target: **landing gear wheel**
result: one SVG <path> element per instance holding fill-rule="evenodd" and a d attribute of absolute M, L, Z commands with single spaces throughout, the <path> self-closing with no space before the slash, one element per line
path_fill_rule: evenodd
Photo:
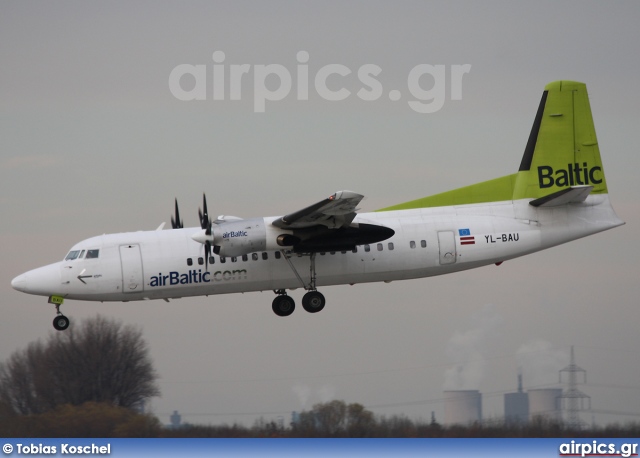
<path fill-rule="evenodd" d="M 53 325 L 56 330 L 61 331 L 66 330 L 69 326 L 70 323 L 68 318 L 61 314 L 55 317 L 53 321 Z"/>
<path fill-rule="evenodd" d="M 295 301 L 290 297 L 286 295 L 279 295 L 275 297 L 272 303 L 272 308 L 275 314 L 282 317 L 289 316 L 294 312 L 295 308 Z"/>
<path fill-rule="evenodd" d="M 303 296 L 302 303 L 303 307 L 307 312 L 312 313 L 316 313 L 320 311 L 324 308 L 326 302 L 324 295 L 317 291 L 309 291 Z"/>

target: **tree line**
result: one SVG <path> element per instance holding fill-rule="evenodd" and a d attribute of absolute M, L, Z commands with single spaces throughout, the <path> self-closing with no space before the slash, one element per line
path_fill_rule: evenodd
<path fill-rule="evenodd" d="M 428 421 L 411 419 L 401 415 L 387 416 L 378 416 L 358 403 L 348 404 L 341 400 L 335 400 L 325 403 L 320 403 L 294 417 L 289 425 L 259 418 L 251 428 L 240 425 L 185 425 L 178 429 L 163 429 L 161 437 L 178 437 L 205 438 L 209 437 L 256 438 L 419 438 L 516 438 L 569 437 L 573 438 L 588 437 L 637 437 L 640 433 L 640 423 L 615 424 L 600 428 L 583 429 L 577 430 L 566 427 L 563 423 L 543 417 L 536 418 L 529 423 L 505 422 L 501 420 L 477 422 L 467 425 L 444 426 L 433 420 Z"/>
<path fill-rule="evenodd" d="M 185 424 L 178 428 L 162 425 L 155 416 L 138 412 L 106 402 L 87 402 L 80 405 L 65 404 L 40 414 L 20 415 L 8 409 L 6 404 L 0 404 L 0 437 L 134 437 L 157 438 L 490 438 L 519 438 L 568 437 L 572 438 L 625 437 L 640 437 L 640 423 L 615 424 L 600 428 L 574 430 L 566 427 L 560 422 L 540 418 L 527 424 L 509 423 L 491 421 L 467 425 L 443 426 L 434 421 L 413 420 L 403 416 L 377 416 L 358 403 L 347 404 L 339 399 L 330 402 L 317 404 L 310 410 L 301 412 L 297 420 L 287 425 L 271 420 L 259 419 L 250 427 L 238 424 L 208 425 Z"/>

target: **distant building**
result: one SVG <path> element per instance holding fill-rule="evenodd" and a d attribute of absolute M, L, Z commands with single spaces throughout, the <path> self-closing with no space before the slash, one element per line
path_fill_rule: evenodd
<path fill-rule="evenodd" d="M 518 391 L 513 393 L 508 393 L 504 395 L 504 414 L 505 422 L 512 423 L 526 424 L 529 420 L 529 398 L 528 394 L 523 392 L 522 375 L 520 372 L 518 375 Z"/>
<path fill-rule="evenodd" d="M 170 423 L 169 427 L 173 429 L 178 429 L 182 426 L 181 421 L 181 415 L 179 415 L 177 410 L 175 410 L 173 414 L 170 417 Z"/>
<path fill-rule="evenodd" d="M 545 389 L 536 389 L 528 390 L 530 411 L 529 412 L 530 421 L 537 417 L 560 422 L 562 419 L 561 410 L 562 388 L 547 388 Z"/>
<path fill-rule="evenodd" d="M 467 425 L 482 420 L 482 398 L 481 393 L 477 390 L 457 390 L 453 391 L 444 391 L 443 394 L 445 402 L 444 407 L 444 423 L 447 425 Z"/>

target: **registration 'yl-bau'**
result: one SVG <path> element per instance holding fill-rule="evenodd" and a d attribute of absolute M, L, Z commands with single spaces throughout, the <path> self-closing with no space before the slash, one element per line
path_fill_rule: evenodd
<path fill-rule="evenodd" d="M 63 331 L 70 322 L 59 310 L 64 299 L 99 301 L 169 300 L 182 297 L 271 290 L 276 294 L 271 307 L 278 316 L 289 316 L 295 309 L 294 299 L 286 291 L 304 287 L 302 306 L 307 312 L 316 313 L 325 307 L 325 299 L 317 288 L 332 285 L 412 279 L 450 273 L 502 262 L 622 225 L 611 205 L 585 84 L 571 81 L 558 81 L 546 85 L 518 171 L 507 176 L 367 213 L 356 214 L 363 195 L 343 190 L 307 208 L 280 216 L 245 219 L 223 215 L 212 221 L 204 198 L 199 227 L 184 228 L 176 205 L 171 230 L 142 231 L 96 236 L 76 244 L 63 260 L 20 275 L 11 281 L 13 288 L 26 293 L 47 296 L 56 309 L 54 328 Z"/>

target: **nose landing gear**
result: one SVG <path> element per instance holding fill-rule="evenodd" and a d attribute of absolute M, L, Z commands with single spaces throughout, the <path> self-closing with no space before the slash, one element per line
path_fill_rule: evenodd
<path fill-rule="evenodd" d="M 61 331 L 66 330 L 69 326 L 70 322 L 69 319 L 60 312 L 60 306 L 64 302 L 64 298 L 57 296 L 50 296 L 48 302 L 54 304 L 56 311 L 56 316 L 53 321 L 53 326 L 56 330 Z"/>

